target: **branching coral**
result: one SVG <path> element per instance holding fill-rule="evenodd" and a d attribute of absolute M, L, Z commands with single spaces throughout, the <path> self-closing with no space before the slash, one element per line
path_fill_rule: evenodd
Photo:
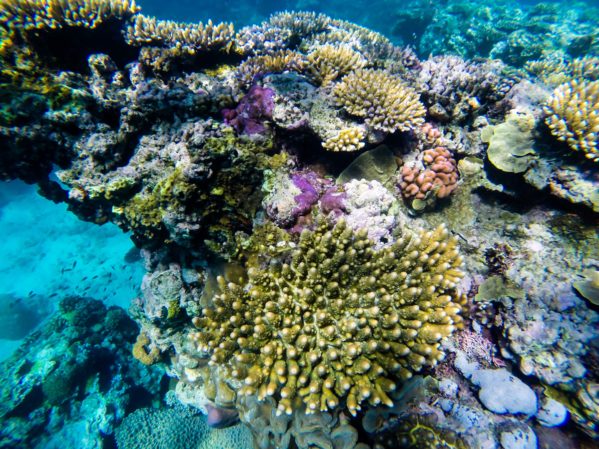
<path fill-rule="evenodd" d="M 366 124 L 378 130 L 391 133 L 398 130 L 407 131 L 424 123 L 425 108 L 419 100 L 416 92 L 405 84 L 397 77 L 384 70 L 360 69 L 345 76 L 340 83 L 336 85 L 333 92 L 338 104 L 351 114 L 365 119 Z"/>
<path fill-rule="evenodd" d="M 268 22 L 270 26 L 289 30 L 295 35 L 304 37 L 314 33 L 325 31 L 332 21 L 331 18 L 323 14 L 319 14 L 312 12 L 294 12 L 284 11 L 271 16 Z"/>
<path fill-rule="evenodd" d="M 552 134 L 562 141 L 566 141 L 572 150 L 582 152 L 589 159 L 599 163 L 599 151 L 597 137 L 599 130 L 599 81 L 592 82 L 573 80 L 557 87 L 545 107 L 547 125 L 550 127 Z"/>
<path fill-rule="evenodd" d="M 350 128 L 342 129 L 334 136 L 326 140 L 322 145 L 324 148 L 330 151 L 341 152 L 349 152 L 356 151 L 364 147 L 365 132 L 359 127 L 352 127 Z"/>
<path fill-rule="evenodd" d="M 316 48 L 313 52 L 308 55 L 309 70 L 320 84 L 326 86 L 339 77 L 348 73 L 353 70 L 362 68 L 366 65 L 366 61 L 361 54 L 346 46 L 323 45 Z"/>
<path fill-rule="evenodd" d="M 26 31 L 34 29 L 55 29 L 69 26 L 73 27 L 78 26 L 89 28 L 94 28 L 100 24 L 112 18 L 127 19 L 140 10 L 133 0 L 6 0 L 0 3 L 0 24 L 6 28 L 13 29 L 21 28 Z"/>
<path fill-rule="evenodd" d="M 355 414 L 363 403 L 392 405 L 388 393 L 395 389 L 395 379 L 407 379 L 425 366 L 433 366 L 444 357 L 439 342 L 461 324 L 461 297 L 456 291 L 456 284 L 462 275 L 456 239 L 442 226 L 431 232 L 413 233 L 407 230 L 394 244 L 377 251 L 366 230 L 353 231 L 341 220 L 334 226 L 323 220 L 314 231 L 303 230 L 297 246 L 291 246 L 288 259 L 272 262 L 266 267 L 251 267 L 246 286 L 219 280 L 221 293 L 215 296 L 212 307 L 203 308 L 203 316 L 194 319 L 198 332 L 192 335 L 200 352 L 210 354 L 212 364 L 231 366 L 231 376 L 245 383 L 238 393 L 264 399 L 271 396 L 277 398 L 279 413 L 292 413 L 294 399 L 301 398 L 309 413 L 334 409 L 343 401 L 350 413 Z"/>
<path fill-rule="evenodd" d="M 126 37 L 128 43 L 135 46 L 150 45 L 155 45 L 171 48 L 175 47 L 190 53 L 201 50 L 222 50 L 228 52 L 233 48 L 235 41 L 235 33 L 233 25 L 229 23 L 213 24 L 210 20 L 205 24 L 199 23 L 190 24 L 164 20 L 158 20 L 153 17 L 148 17 L 140 14 L 135 17 L 132 24 L 127 28 Z"/>
<path fill-rule="evenodd" d="M 269 73 L 281 73 L 287 71 L 303 72 L 305 64 L 304 56 L 299 53 L 289 50 L 284 50 L 268 55 L 252 57 L 243 62 L 238 68 L 238 77 L 245 86 L 251 85 L 256 77 Z"/>

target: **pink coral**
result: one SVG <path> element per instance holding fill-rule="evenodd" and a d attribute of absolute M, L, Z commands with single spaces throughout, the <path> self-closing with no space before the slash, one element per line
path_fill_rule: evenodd
<path fill-rule="evenodd" d="M 403 196 L 407 199 L 425 199 L 432 191 L 437 198 L 445 198 L 457 187 L 458 175 L 457 166 L 456 162 L 451 153 L 447 148 L 439 146 L 422 152 L 422 162 L 425 168 L 424 170 L 417 166 L 403 165 L 401 172 L 401 180 L 400 185 Z"/>

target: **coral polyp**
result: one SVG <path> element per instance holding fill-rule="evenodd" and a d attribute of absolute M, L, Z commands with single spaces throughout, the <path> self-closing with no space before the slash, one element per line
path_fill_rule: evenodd
<path fill-rule="evenodd" d="M 191 336 L 199 351 L 209 354 L 213 365 L 229 365 L 231 377 L 243 383 L 240 395 L 257 395 L 261 401 L 270 396 L 277 398 L 279 413 L 292 414 L 295 397 L 301 397 L 308 413 L 335 409 L 343 403 L 354 416 L 364 403 L 393 405 L 389 395 L 397 385 L 425 367 L 435 366 L 444 357 L 439 343 L 461 325 L 460 312 L 463 300 L 456 290 L 456 284 L 463 275 L 456 241 L 442 225 L 433 231 L 416 233 L 408 230 L 391 246 L 376 251 L 365 229 L 353 231 L 340 219 L 335 226 L 324 220 L 314 231 L 304 230 L 296 247 L 291 247 L 285 257 L 272 260 L 267 266 L 249 268 L 247 286 L 219 278 L 221 292 L 215 296 L 212 306 L 204 308 L 202 315 L 193 320 L 199 331 Z"/>

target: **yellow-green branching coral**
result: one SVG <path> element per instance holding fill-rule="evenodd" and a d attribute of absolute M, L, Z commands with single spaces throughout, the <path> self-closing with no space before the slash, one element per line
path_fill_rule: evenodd
<path fill-rule="evenodd" d="M 327 85 L 339 77 L 348 73 L 353 70 L 360 69 L 366 65 L 366 59 L 359 53 L 346 46 L 323 45 L 318 47 L 308 55 L 308 66 L 315 79 L 322 85 Z"/>
<path fill-rule="evenodd" d="M 350 152 L 359 150 L 366 145 L 363 141 L 365 137 L 365 133 L 363 129 L 359 127 L 353 127 L 340 130 L 336 135 L 323 142 L 323 147 L 329 151 L 340 152 Z"/>
<path fill-rule="evenodd" d="M 350 73 L 344 77 L 340 83 L 336 85 L 333 91 L 337 103 L 341 106 L 350 114 L 365 119 L 366 124 L 376 129 L 390 133 L 398 130 L 407 131 L 423 124 L 426 111 L 416 92 L 408 86 L 399 78 L 384 70 L 362 69 Z"/>
<path fill-rule="evenodd" d="M 94 28 L 100 24 L 110 19 L 127 19 L 140 10 L 134 0 L 3 0 L 0 4 L 0 24 L 7 28 L 27 30 L 38 29 L 55 29 L 69 26 L 76 27 Z"/>
<path fill-rule="evenodd" d="M 546 122 L 554 136 L 563 141 L 567 142 L 571 149 L 582 152 L 589 159 L 599 163 L 599 152 L 597 136 L 599 132 L 599 81 L 592 82 L 577 80 L 573 80 L 557 87 L 545 107 L 546 116 Z"/>
<path fill-rule="evenodd" d="M 302 399 L 308 413 L 334 409 L 344 403 L 350 413 L 356 414 L 362 403 L 393 405 L 388 393 L 396 388 L 396 380 L 405 380 L 426 366 L 433 366 L 444 357 L 439 342 L 461 324 L 460 313 L 463 297 L 456 292 L 456 284 L 463 275 L 456 241 L 443 225 L 433 231 L 416 233 L 406 230 L 401 238 L 388 247 L 376 251 L 365 230 L 353 231 L 341 219 L 335 226 L 323 220 L 314 231 L 304 230 L 297 245 L 290 245 L 285 258 L 280 254 L 266 266 L 249 268 L 246 285 L 219 280 L 221 292 L 215 296 L 212 305 L 203 309 L 201 317 L 193 318 L 198 332 L 191 335 L 199 352 L 210 356 L 212 364 L 229 366 L 232 378 L 243 383 L 239 394 L 257 395 L 260 401 L 270 396 L 278 400 L 278 413 L 292 414 L 294 401 Z"/>

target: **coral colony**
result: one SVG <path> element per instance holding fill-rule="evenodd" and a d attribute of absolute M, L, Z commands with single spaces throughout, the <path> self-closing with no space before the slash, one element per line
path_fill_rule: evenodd
<path fill-rule="evenodd" d="M 218 447 L 375 449 L 396 448 L 487 448 L 588 447 L 599 435 L 599 394 L 597 353 L 599 241 L 594 225 L 599 211 L 599 87 L 596 45 L 560 58 L 533 47 L 534 27 L 521 28 L 520 40 L 508 33 L 490 41 L 493 59 L 470 59 L 475 51 L 450 40 L 430 40 L 444 11 L 436 7 L 425 19 L 419 46 L 436 55 L 421 60 L 409 47 L 395 46 L 383 35 L 346 21 L 310 12 L 280 12 L 261 24 L 236 30 L 230 23 L 181 23 L 145 16 L 133 0 L 5 0 L 0 3 L 0 178 L 37 184 L 44 197 L 65 203 L 80 219 L 99 224 L 111 222 L 128 232 L 142 253 L 147 272 L 129 315 L 88 299 L 72 297 L 3 365 L 0 447 L 48 447 L 77 427 L 89 429 L 89 443 L 73 443 L 73 447 L 100 447 L 107 437 L 120 449 Z M 421 1 L 398 18 L 415 15 Z M 144 392 L 144 401 L 135 401 L 134 389 Z M 227 427 L 242 422 L 217 434 L 208 427 Z"/>

